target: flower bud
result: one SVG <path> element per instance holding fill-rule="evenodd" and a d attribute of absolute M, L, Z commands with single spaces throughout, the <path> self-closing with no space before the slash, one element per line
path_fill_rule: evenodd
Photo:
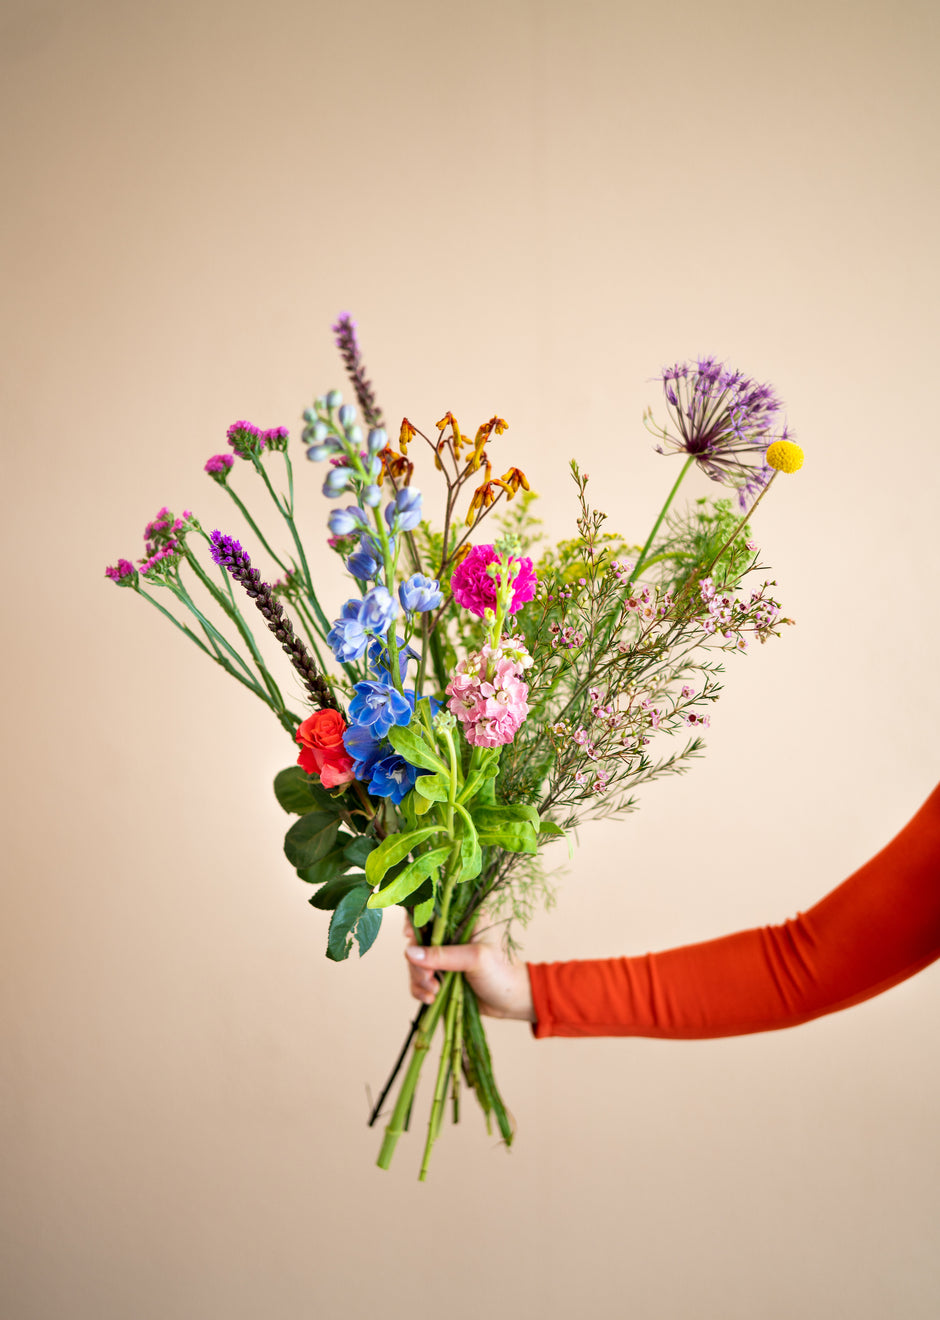
<path fill-rule="evenodd" d="M 356 412 L 354 406 L 350 404 L 344 404 L 339 408 L 338 417 L 338 421 L 344 428 L 352 424 L 355 420 Z"/>
<path fill-rule="evenodd" d="M 387 434 L 384 428 L 370 428 L 367 444 L 370 454 L 376 454 L 387 445 Z"/>
<path fill-rule="evenodd" d="M 370 484 L 363 489 L 361 498 L 363 503 L 373 508 L 377 507 L 381 502 L 382 496 L 382 492 L 380 487 L 374 484 Z"/>
<path fill-rule="evenodd" d="M 338 408 L 342 403 L 342 395 L 339 391 L 334 389 L 327 394 L 325 400 L 326 407 L 331 410 Z"/>

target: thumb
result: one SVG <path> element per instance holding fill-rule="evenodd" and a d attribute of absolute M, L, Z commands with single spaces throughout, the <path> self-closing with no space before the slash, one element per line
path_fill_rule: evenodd
<path fill-rule="evenodd" d="M 463 945 L 428 947 L 421 947 L 414 945 L 407 946 L 405 952 L 409 961 L 435 971 L 447 971 L 472 972 L 478 968 L 481 956 L 479 947 L 472 944 Z"/>

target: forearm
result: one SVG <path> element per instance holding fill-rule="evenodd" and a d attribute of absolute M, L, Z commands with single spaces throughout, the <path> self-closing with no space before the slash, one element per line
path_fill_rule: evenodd
<path fill-rule="evenodd" d="M 679 1039 L 706 1038 L 782 1029 L 849 1006 L 877 994 L 918 971 L 940 956 L 940 787 L 915 817 L 885 849 L 807 913 L 780 925 L 740 932 L 720 939 L 644 956 L 528 966 L 538 1036 L 640 1035 Z"/>

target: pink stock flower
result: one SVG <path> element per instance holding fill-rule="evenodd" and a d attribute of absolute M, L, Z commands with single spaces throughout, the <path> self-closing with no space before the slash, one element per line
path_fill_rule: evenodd
<path fill-rule="evenodd" d="M 496 609 L 497 581 L 486 573 L 488 565 L 502 562 L 499 554 L 493 545 L 479 545 L 473 547 L 453 572 L 451 586 L 454 597 L 460 605 L 479 617 L 483 617 L 486 609 Z M 521 565 L 513 582 L 513 596 L 509 608 L 509 613 L 514 613 L 524 604 L 532 600 L 537 584 L 537 579 L 530 559 L 511 556 L 509 562 Z"/>
<path fill-rule="evenodd" d="M 528 686 L 519 675 L 532 659 L 515 638 L 510 640 L 513 654 L 508 655 L 500 648 L 494 649 L 488 646 L 460 661 L 446 691 L 449 697 L 448 708 L 461 722 L 467 742 L 474 746 L 495 747 L 511 743 L 528 712 Z"/>

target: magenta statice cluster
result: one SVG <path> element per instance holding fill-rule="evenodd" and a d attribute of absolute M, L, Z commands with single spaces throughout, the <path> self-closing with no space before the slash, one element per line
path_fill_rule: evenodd
<path fill-rule="evenodd" d="M 474 746 L 490 748 L 511 743 L 528 712 L 528 686 L 521 675 L 533 662 L 521 638 L 508 638 L 497 648 L 486 646 L 458 663 L 455 673 L 446 690 L 449 697 L 448 708 L 461 722 L 467 742 Z"/>
<path fill-rule="evenodd" d="M 452 593 L 459 605 L 482 618 L 487 608 L 496 610 L 498 577 L 491 577 L 487 570 L 490 564 L 502 564 L 501 556 L 493 545 L 477 545 L 472 548 L 455 570 L 451 578 Z M 510 563 L 519 565 L 513 584 L 513 594 L 509 609 L 510 614 L 514 613 L 533 598 L 537 584 L 537 579 L 530 559 L 510 556 Z"/>

